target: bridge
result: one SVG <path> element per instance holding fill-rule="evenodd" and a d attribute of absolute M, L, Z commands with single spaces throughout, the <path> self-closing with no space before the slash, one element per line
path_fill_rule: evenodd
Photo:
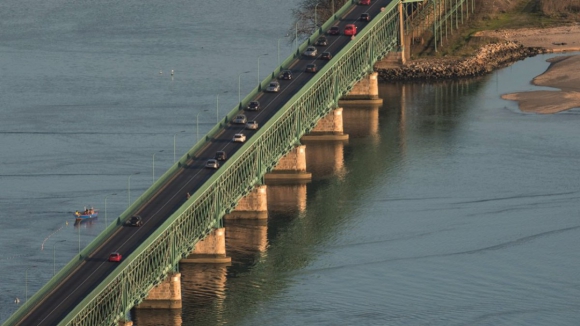
<path fill-rule="evenodd" d="M 158 285 L 178 280 L 179 263 L 193 253 L 199 252 L 198 245 L 214 230 L 222 228 L 224 216 L 233 212 L 240 201 L 261 185 L 283 157 L 295 150 L 303 137 L 314 130 L 318 122 L 338 107 L 339 99 L 351 92 L 356 84 L 372 72 L 374 63 L 390 52 L 398 51 L 410 35 L 400 32 L 406 28 L 430 30 L 441 37 L 473 8 L 473 0 L 372 0 L 370 6 L 361 6 L 354 0 L 349 0 L 309 37 L 263 81 L 167 171 L 124 212 L 8 319 L 4 325 L 112 325 L 124 323 L 124 319 L 133 307 L 145 302 L 151 290 Z M 302 52 L 333 26 L 339 26 L 342 32 L 345 25 L 355 23 L 360 31 L 353 38 L 342 35 L 328 36 L 328 45 L 323 48 L 334 56 L 330 61 L 303 57 Z M 259 121 L 260 129 L 247 130 L 231 121 L 252 101 L 258 99 L 262 103 L 260 111 L 246 113 L 249 119 Z M 281 90 L 276 93 L 263 92 L 269 83 L 288 68 L 294 73 L 292 80 L 280 80 Z M 215 151 L 226 151 L 229 157 L 217 170 L 204 169 L 206 160 L 214 157 Z M 136 214 L 143 217 L 144 224 L 140 227 L 126 227 L 125 222 Z M 120 251 L 126 257 L 118 264 L 107 262 L 109 253 Z M 242 131 L 249 137 L 245 143 L 232 143 L 232 136 Z M 315 73 L 305 72 L 306 65 L 315 62 L 320 69 Z M 412 16 L 432 23 L 410 25 Z M 372 18 L 369 22 L 358 21 L 361 13 L 369 13 Z M 403 3 L 411 3 L 412 10 L 404 9 Z"/>

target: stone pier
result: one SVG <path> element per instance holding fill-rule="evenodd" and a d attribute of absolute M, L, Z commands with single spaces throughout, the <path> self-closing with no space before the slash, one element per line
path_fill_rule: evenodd
<path fill-rule="evenodd" d="M 354 85 L 353 89 L 346 95 L 342 97 L 339 101 L 339 105 L 341 106 L 345 105 L 362 104 L 366 105 L 370 103 L 378 104 L 382 104 L 383 100 L 379 98 L 378 85 L 378 73 L 373 72 Z"/>
<path fill-rule="evenodd" d="M 305 135 L 301 139 L 301 141 L 345 141 L 349 138 L 348 134 L 344 134 L 343 123 L 343 108 L 336 108 L 325 117 L 319 120 L 316 126 L 312 130 L 309 134 Z"/>
<path fill-rule="evenodd" d="M 119 322 L 118 320 L 118 325 L 121 326 L 133 326 L 133 322 L 131 321 L 120 320 Z"/>
<path fill-rule="evenodd" d="M 260 185 L 255 187 L 252 191 L 240 200 L 232 213 L 226 214 L 224 218 L 227 220 L 242 219 L 267 219 L 268 215 L 267 202 L 267 185 Z"/>
<path fill-rule="evenodd" d="M 272 172 L 266 174 L 264 178 L 266 184 L 279 183 L 299 183 L 310 182 L 312 178 L 312 174 L 306 171 L 306 164 L 305 145 L 299 145 L 292 150 L 280 160 Z"/>
<path fill-rule="evenodd" d="M 177 309 L 182 307 L 181 288 L 181 273 L 171 273 L 162 282 L 151 289 L 145 300 L 135 307 L 135 309 Z"/>
<path fill-rule="evenodd" d="M 195 244 L 193 252 L 186 258 L 180 260 L 180 264 L 189 263 L 200 263 L 227 264 L 231 263 L 231 257 L 226 257 L 225 238 L 225 228 L 217 228 L 212 231 L 203 239 Z"/>

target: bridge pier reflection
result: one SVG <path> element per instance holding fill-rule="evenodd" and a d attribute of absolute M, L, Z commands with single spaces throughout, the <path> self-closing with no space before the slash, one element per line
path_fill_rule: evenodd
<path fill-rule="evenodd" d="M 276 212 L 292 214 L 296 212 L 300 213 L 305 211 L 307 206 L 307 187 L 305 182 L 301 184 L 278 184 L 270 185 L 268 189 L 268 207 L 270 212 Z"/>
<path fill-rule="evenodd" d="M 379 125 L 379 111 L 380 105 L 372 103 L 361 103 L 359 104 L 355 104 L 345 105 L 343 113 L 344 125 L 344 129 L 352 138 L 378 137 Z"/>
<path fill-rule="evenodd" d="M 182 309 L 133 309 L 131 313 L 131 317 L 133 318 L 135 325 L 142 326 L 157 326 L 161 325 L 168 326 L 181 326 L 183 322 L 182 321 Z M 134 324 L 129 324 L 128 325 L 126 321 L 124 324 L 119 323 L 119 326 L 130 326 Z"/>

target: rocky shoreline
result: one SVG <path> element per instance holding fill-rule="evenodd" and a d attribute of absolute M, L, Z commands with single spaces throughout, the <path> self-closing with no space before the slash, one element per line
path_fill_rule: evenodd
<path fill-rule="evenodd" d="M 504 67 L 514 62 L 540 54 L 552 52 L 548 49 L 540 47 L 527 47 L 517 42 L 510 41 L 500 43 L 487 45 L 481 48 L 476 55 L 468 58 L 436 58 L 416 60 L 399 67 L 379 68 L 375 68 L 379 78 L 382 82 L 405 81 L 446 80 L 481 76 L 489 73 L 496 69 Z"/>

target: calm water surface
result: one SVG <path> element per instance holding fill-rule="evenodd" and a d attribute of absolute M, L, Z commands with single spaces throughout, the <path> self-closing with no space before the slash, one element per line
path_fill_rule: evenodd
<path fill-rule="evenodd" d="M 135 312 L 136 325 L 299 325 L 577 325 L 580 317 L 578 186 L 580 155 L 578 110 L 552 115 L 522 114 L 515 103 L 499 99 L 501 93 L 539 89 L 528 82 L 547 68 L 546 56 L 531 58 L 477 81 L 436 85 L 383 85 L 380 92 L 386 103 L 380 108 L 345 108 L 345 130 L 352 136 L 348 144 L 308 144 L 308 164 L 316 179 L 308 185 L 269 187 L 270 215 L 268 223 L 228 223 L 227 243 L 233 266 L 182 266 L 184 308 L 174 312 Z M 214 124 L 217 112 L 228 112 L 237 100 L 237 77 L 241 73 L 243 95 L 257 83 L 257 55 L 260 59 L 262 78 L 277 64 L 277 42 L 291 25 L 290 12 L 299 1 L 224 1 L 211 3 L 165 2 L 84 3 L 65 1 L 9 1 L 0 12 L 4 28 L 0 29 L 0 135 L 0 275 L 0 320 L 4 320 L 17 308 L 13 301 L 35 292 L 84 245 L 104 228 L 105 195 L 109 219 L 117 216 L 127 207 L 129 180 L 133 200 L 153 182 L 153 154 L 157 178 L 172 164 L 174 134 L 179 157 L 196 139 L 196 118 L 199 113 L 199 134 L 204 134 Z M 72 212 L 90 204 L 101 210 L 99 221 L 74 227 Z M 285 57 L 291 45 L 281 41 L 281 51 Z M 209 26 L 218 20 L 220 28 L 214 31 Z"/>

